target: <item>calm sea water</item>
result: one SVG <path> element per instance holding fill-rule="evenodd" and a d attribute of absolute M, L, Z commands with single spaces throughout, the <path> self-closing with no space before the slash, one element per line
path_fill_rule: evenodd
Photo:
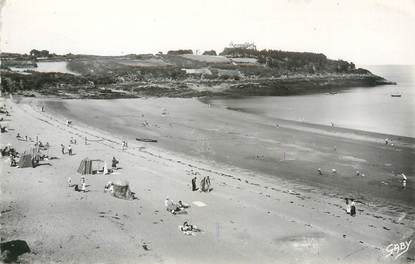
<path fill-rule="evenodd" d="M 22 72 L 26 70 L 41 72 L 54 72 L 67 73 L 76 75 L 80 75 L 78 73 L 70 71 L 67 67 L 67 62 L 65 61 L 53 61 L 49 62 L 37 62 L 38 67 L 34 68 L 22 68 L 10 67 L 12 71 L 17 71 Z"/>
<path fill-rule="evenodd" d="M 332 121 L 336 126 L 348 128 L 404 136 L 415 137 L 415 65 L 384 65 L 380 66 L 361 66 L 376 74 L 382 76 L 391 81 L 396 81 L 398 85 L 388 85 L 369 88 L 361 87 L 345 90 L 336 94 L 321 94 L 294 96 L 252 97 L 238 99 L 220 99 L 212 101 L 214 104 L 226 107 L 239 109 L 267 117 L 308 122 L 317 124 L 330 125 Z M 396 93 L 400 93 L 403 97 L 390 97 Z"/>

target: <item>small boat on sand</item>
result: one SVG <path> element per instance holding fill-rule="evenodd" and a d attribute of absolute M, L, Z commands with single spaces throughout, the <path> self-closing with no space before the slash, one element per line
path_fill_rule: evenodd
<path fill-rule="evenodd" d="M 158 141 L 156 139 L 142 138 L 136 138 L 137 141 L 146 142 L 152 142 L 156 143 Z"/>
<path fill-rule="evenodd" d="M 394 94 L 391 94 L 391 97 L 401 97 L 402 95 L 398 93 Z"/>

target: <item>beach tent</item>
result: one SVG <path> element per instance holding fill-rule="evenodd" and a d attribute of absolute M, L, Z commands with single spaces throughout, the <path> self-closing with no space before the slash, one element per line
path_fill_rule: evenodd
<path fill-rule="evenodd" d="M 112 182 L 113 186 L 112 184 L 113 190 L 112 195 L 118 198 L 124 199 L 128 199 L 129 200 L 133 198 L 133 196 L 130 190 L 128 181 L 123 180 L 117 180 Z"/>
<path fill-rule="evenodd" d="M 88 174 L 92 174 L 92 161 L 87 158 L 86 158 L 82 160 L 77 171 L 79 173 L 83 175 Z"/>
<path fill-rule="evenodd" d="M 40 159 L 40 153 L 38 148 L 32 148 L 28 151 L 26 151 L 21 155 L 17 165 L 20 168 L 33 167 L 39 163 Z"/>
<path fill-rule="evenodd" d="M 98 163 L 96 162 L 103 162 L 100 160 L 91 160 L 87 158 L 86 158 L 82 160 L 78 168 L 77 172 L 83 175 L 88 174 L 93 174 L 97 171 L 99 170 L 99 169 L 96 164 L 95 166 L 93 165 Z"/>
<path fill-rule="evenodd" d="M 22 154 L 17 164 L 19 168 L 33 167 L 32 163 L 33 155 L 29 153 L 30 154 L 25 153 L 23 154 Z"/>

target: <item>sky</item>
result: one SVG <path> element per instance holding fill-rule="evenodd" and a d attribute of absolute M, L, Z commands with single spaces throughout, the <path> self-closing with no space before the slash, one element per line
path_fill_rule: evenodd
<path fill-rule="evenodd" d="M 213 49 L 219 52 L 230 43 L 254 42 L 259 49 L 275 49 L 293 51 L 303 51 L 323 53 L 331 59 L 342 59 L 359 64 L 415 64 L 415 0 L 346 0 L 342 1 L 328 0 L 159 0 L 119 0 L 115 1 L 99 0 L 0 0 L 1 12 L 0 47 L 3 52 L 12 52 L 27 53 L 32 49 L 45 49 L 58 54 L 74 53 L 81 54 L 115 55 L 165 52 L 172 49 L 189 49 L 202 51 Z"/>

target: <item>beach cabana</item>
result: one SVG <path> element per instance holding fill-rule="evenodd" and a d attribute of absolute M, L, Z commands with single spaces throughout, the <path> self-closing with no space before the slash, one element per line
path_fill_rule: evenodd
<path fill-rule="evenodd" d="M 112 182 L 112 194 L 113 196 L 118 198 L 130 200 L 133 199 L 133 195 L 130 190 L 128 181 L 123 180 L 117 180 Z"/>
<path fill-rule="evenodd" d="M 88 158 L 86 158 L 82 160 L 78 168 L 77 172 L 82 175 L 89 174 L 95 174 L 99 169 L 99 164 L 102 163 L 102 160 L 92 160 Z"/>
<path fill-rule="evenodd" d="M 22 168 L 33 167 L 33 166 L 32 162 L 33 158 L 32 154 L 28 153 L 29 154 L 26 153 L 22 154 L 18 162 L 17 166 L 20 168 Z"/>
<path fill-rule="evenodd" d="M 32 148 L 28 151 L 26 151 L 21 155 L 17 165 L 20 168 L 34 167 L 38 164 L 40 160 L 40 156 L 38 148 Z"/>

